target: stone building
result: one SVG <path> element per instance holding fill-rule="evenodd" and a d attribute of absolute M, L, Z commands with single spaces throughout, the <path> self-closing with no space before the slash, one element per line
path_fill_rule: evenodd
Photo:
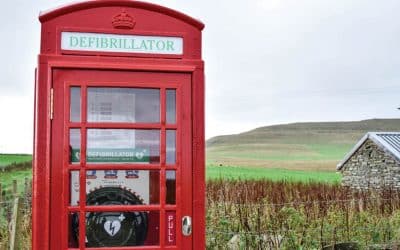
<path fill-rule="evenodd" d="M 337 170 L 342 173 L 342 185 L 357 189 L 378 188 L 388 187 L 400 189 L 400 132 L 368 132 L 354 147 L 337 166 Z"/>

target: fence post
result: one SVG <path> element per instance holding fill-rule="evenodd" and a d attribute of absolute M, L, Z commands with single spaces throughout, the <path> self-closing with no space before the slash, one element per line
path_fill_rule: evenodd
<path fill-rule="evenodd" d="M 18 197 L 17 186 L 17 180 L 13 180 L 13 184 L 12 191 L 14 197 L 13 206 L 12 217 L 9 226 L 10 235 L 9 238 L 9 250 L 16 250 L 23 249 L 24 242 L 22 242 L 22 234 L 21 230 L 22 218 L 22 212 L 23 206 L 22 199 Z"/>
<path fill-rule="evenodd" d="M 24 194 L 27 194 L 28 192 L 28 186 L 29 182 L 28 184 L 29 179 L 26 177 L 25 176 L 24 183 Z"/>
<path fill-rule="evenodd" d="M 11 220 L 9 226 L 10 233 L 9 238 L 9 250 L 15 250 L 16 236 L 17 225 L 18 211 L 19 199 L 18 197 L 14 199 L 13 206 L 13 211 Z"/>
<path fill-rule="evenodd" d="M 14 249 L 24 249 L 26 246 L 27 242 L 24 242 L 23 239 L 23 229 L 22 231 L 23 225 L 23 214 L 24 206 L 23 199 L 19 198 L 18 201 L 17 217 L 16 224 L 16 238 L 15 236 L 16 242 L 16 248 Z"/>
<path fill-rule="evenodd" d="M 14 197 L 18 196 L 17 195 L 17 190 L 18 192 L 17 185 L 17 180 L 13 180 L 12 192 Z"/>

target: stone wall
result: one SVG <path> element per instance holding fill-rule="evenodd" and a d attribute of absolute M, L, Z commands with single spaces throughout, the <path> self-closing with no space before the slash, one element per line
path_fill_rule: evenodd
<path fill-rule="evenodd" d="M 388 187 L 400 189 L 400 163 L 391 155 L 383 150 L 371 140 L 367 139 L 364 143 L 343 166 L 341 170 L 342 174 L 342 185 L 357 189 L 378 188 Z"/>

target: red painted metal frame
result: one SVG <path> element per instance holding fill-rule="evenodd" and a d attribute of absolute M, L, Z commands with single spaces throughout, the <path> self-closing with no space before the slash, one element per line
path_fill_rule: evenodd
<path fill-rule="evenodd" d="M 78 11 L 84 9 L 115 6 L 128 7 L 134 7 L 164 14 L 172 17 L 187 23 L 195 27 L 200 30 L 204 29 L 204 24 L 198 20 L 191 17 L 175 10 L 158 5 L 145 2 L 136 1 L 116 0 L 105 0 L 101 1 L 89 1 L 66 5 L 56 9 L 41 13 L 39 18 L 41 22 L 45 22 L 49 20 L 53 19 L 59 16 Z"/>
<path fill-rule="evenodd" d="M 53 83 L 55 85 L 54 92 L 57 99 L 55 103 L 55 117 L 53 127 L 53 141 L 58 142 L 61 138 L 57 138 L 60 128 L 64 126 L 64 162 L 53 162 L 53 166 L 64 166 L 62 170 L 63 190 L 56 182 L 51 185 L 53 197 L 50 203 L 58 205 L 58 199 L 59 193 L 64 193 L 63 206 L 57 208 L 53 217 L 62 209 L 63 221 L 50 221 L 52 228 L 51 232 L 60 232 L 52 242 L 54 249 L 61 241 L 63 246 L 67 245 L 64 235 L 68 235 L 68 213 L 75 212 L 80 212 L 80 249 L 84 249 L 85 221 L 85 212 L 108 211 L 147 211 L 160 210 L 160 248 L 164 247 L 165 214 L 167 210 L 177 210 L 177 217 L 186 208 L 185 215 L 191 215 L 191 209 L 187 208 L 191 202 L 190 196 L 183 196 L 177 191 L 177 205 L 166 207 L 165 202 L 166 193 L 165 186 L 166 181 L 165 174 L 166 167 L 165 160 L 165 137 L 166 123 L 165 92 L 166 88 L 173 88 L 182 93 L 177 96 L 177 123 L 168 127 L 176 127 L 179 142 L 184 134 L 191 134 L 189 126 L 183 124 L 190 124 L 190 120 L 183 121 L 184 117 L 190 117 L 190 100 L 184 98 L 190 97 L 190 77 L 180 74 L 173 74 L 130 72 L 97 72 L 94 76 L 92 71 L 75 70 L 65 71 L 56 70 L 53 74 L 55 79 Z M 68 157 L 69 153 L 69 130 L 80 124 L 81 135 L 81 155 L 85 155 L 87 141 L 85 131 L 91 124 L 101 128 L 101 123 L 90 123 L 86 121 L 86 113 L 87 107 L 86 90 L 90 87 L 123 87 L 156 88 L 160 89 L 161 119 L 159 124 L 161 135 L 160 151 L 161 155 L 160 163 L 146 168 L 161 171 L 160 186 L 160 205 L 122 206 L 85 206 L 85 175 L 87 169 L 99 169 L 97 164 L 86 164 L 84 156 L 79 166 L 72 165 L 74 170 L 80 170 L 80 201 L 79 208 L 69 206 L 69 196 L 65 196 L 68 192 L 70 184 L 68 180 L 70 175 L 68 168 L 70 166 Z M 69 104 L 69 89 L 77 86 L 81 87 L 81 123 L 69 123 Z M 184 178 L 187 182 L 184 187 L 191 188 L 191 174 L 191 162 L 179 161 L 182 157 L 191 156 L 191 151 L 179 149 L 183 153 L 177 156 L 178 160 L 174 168 L 177 172 L 177 181 Z M 130 164 L 116 165 L 108 164 L 103 166 L 108 169 L 142 169 L 136 164 Z M 129 127 L 135 129 L 135 123 L 113 123 L 111 128 L 124 128 Z M 114 82 L 107 82 L 103 78 L 113 78 L 131 79 L 130 83 Z M 52 179 L 60 179 L 60 170 L 53 169 Z M 188 241 L 188 238 L 181 239 L 178 235 L 177 248 L 181 244 Z M 53 151 L 57 151 L 58 145 L 52 144 Z M 138 80 L 152 83 L 151 85 L 138 82 Z M 64 104 L 62 105 L 63 96 L 65 96 Z M 62 73 L 69 73 L 63 77 Z M 55 161 L 59 160 L 57 156 Z"/>
<path fill-rule="evenodd" d="M 196 142 L 194 135 L 197 135 L 202 132 L 198 130 L 196 131 L 197 126 L 202 124 L 192 121 L 193 138 L 191 138 L 194 151 L 193 152 L 193 157 L 189 160 L 193 160 L 193 186 L 196 188 L 193 188 L 193 209 L 194 223 L 198 222 L 194 226 L 193 233 L 193 238 L 196 238 L 196 235 L 199 238 L 204 237 L 204 234 L 200 234 L 196 232 L 204 233 L 204 227 L 200 226 L 205 222 L 202 222 L 202 211 L 204 215 L 204 194 L 202 190 L 202 183 L 204 183 L 204 166 L 201 160 L 201 155 L 205 153 L 201 150 L 202 148 L 201 141 L 199 142 L 198 136 Z M 116 167 L 112 165 L 101 164 L 97 165 L 88 165 L 85 169 L 115 169 Z M 143 165 L 136 165 L 135 163 L 134 167 L 141 169 L 153 169 L 158 166 L 157 164 Z M 139 206 L 137 207 L 129 207 L 126 209 L 137 210 L 144 210 L 145 207 L 147 211 L 148 210 L 152 210 L 157 208 L 152 206 L 144 207 Z M 87 125 L 87 127 L 100 127 L 103 125 L 106 127 L 119 127 L 114 124 L 92 124 L 94 125 Z M 182 193 L 181 187 L 184 186 L 181 181 L 178 177 L 177 184 L 177 192 L 178 194 Z M 177 140 L 177 154 L 182 154 L 182 145 L 179 145 L 181 140 Z M 81 147 L 84 151 L 84 128 L 81 132 L 82 143 Z M 156 128 L 156 126 L 147 126 L 143 124 L 138 124 L 138 127 L 143 128 Z M 122 169 L 126 168 L 129 169 L 133 166 L 125 165 L 126 166 L 120 165 L 122 166 L 118 166 L 118 169 Z M 125 124 L 121 124 L 121 128 L 122 127 L 126 128 L 135 126 L 135 124 L 129 124 L 129 126 Z M 165 210 L 172 210 L 177 207 L 171 206 L 165 206 Z M 174 125 L 173 125 L 163 127 L 166 128 L 174 128 L 179 129 L 179 126 Z M 71 123 L 69 128 L 76 128 L 78 124 Z M 177 232 L 180 232 L 180 227 L 179 220 L 177 220 Z M 78 169 L 77 166 L 69 165 L 68 168 L 72 169 Z M 176 167 L 167 166 L 169 167 L 166 169 L 176 169 Z M 85 173 L 83 169 L 81 172 L 81 176 L 84 176 Z M 82 237 L 84 234 L 84 228 L 81 229 Z M 89 211 L 95 211 L 98 209 L 86 209 Z M 82 211 L 80 218 L 84 218 L 84 214 Z M 35 213 L 40 212 L 38 209 L 34 209 Z M 46 221 L 46 217 L 42 217 L 42 221 Z M 81 187 L 85 187 L 84 183 L 85 182 L 81 183 Z M 113 209 L 109 207 L 105 207 L 106 210 Z M 182 94 L 178 90 L 177 96 Z M 194 88 L 193 88 L 191 92 L 193 97 Z M 70 211 L 77 211 L 79 210 L 70 209 Z M 177 214 L 177 218 L 181 218 L 179 214 Z M 35 188 L 35 196 L 39 193 L 37 193 Z M 98 210 L 103 209 L 103 207 L 99 207 Z M 126 210 L 119 208 L 115 210 Z M 194 76 L 195 71 L 190 75 Z M 182 114 L 177 113 L 177 117 Z M 193 117 L 194 120 L 195 114 L 192 113 Z M 80 200 L 85 200 L 82 196 Z M 192 249 L 197 249 L 195 245 Z M 190 137 L 190 133 L 186 135 Z M 37 167 L 35 167 L 35 171 L 37 171 Z M 82 221 L 85 219 L 82 219 L 81 223 L 85 223 Z M 192 112 L 194 111 L 193 107 L 192 106 Z M 198 177 L 203 175 L 203 178 Z M 197 170 L 195 173 L 196 167 L 197 165 Z M 203 170 L 199 169 L 201 166 Z M 45 205 L 47 202 L 41 204 Z M 85 107 L 81 110 L 84 111 Z M 183 194 L 185 195 L 191 195 L 190 194 Z M 165 171 L 162 176 L 165 175 Z M 43 226 L 42 229 L 46 229 Z M 183 249 L 182 247 L 177 249 Z M 191 249 L 189 248 L 183 248 L 186 249 Z M 57 100 L 57 95 L 55 97 Z M 192 101 L 193 104 L 196 103 Z M 199 247 L 198 249 L 203 249 Z M 139 249 L 138 247 L 134 249 Z M 84 95 L 81 96 L 84 98 Z M 85 154 L 83 151 L 83 155 Z M 37 181 L 35 185 L 37 185 Z M 40 207 L 43 208 L 43 206 Z"/>
<path fill-rule="evenodd" d="M 109 56 L 118 56 L 125 57 L 130 55 L 122 52 L 103 52 L 105 53 L 82 51 L 61 51 L 59 44 L 60 42 L 60 35 L 62 31 L 91 32 L 101 31 L 104 33 L 135 35 L 152 35 L 167 36 L 169 35 L 182 37 L 184 41 L 183 55 L 167 55 L 139 53 L 132 53 L 130 56 L 151 58 L 192 59 L 196 60 L 201 59 L 201 31 L 204 27 L 204 24 L 180 12 L 157 5 L 138 1 L 124 0 L 95 0 L 68 5 L 43 14 L 39 18 L 42 23 L 42 38 L 47 37 L 41 44 L 41 52 L 47 54 L 61 54 L 61 52 L 76 54 L 83 54 Z M 111 25 L 112 18 L 123 10 L 135 18 L 136 24 L 133 30 L 114 29 Z M 87 16 L 94 16 L 97 18 L 87 18 Z M 97 12 L 90 12 L 95 9 Z"/>
<path fill-rule="evenodd" d="M 205 249 L 205 191 L 204 126 L 204 64 L 201 58 L 201 30 L 205 27 L 202 23 L 188 16 L 173 10 L 153 4 L 126 0 L 100 0 L 73 4 L 43 14 L 39 17 L 42 24 L 41 53 L 39 57 L 35 87 L 34 145 L 33 210 L 32 216 L 33 226 L 32 248 L 36 250 L 57 249 L 63 248 L 50 248 L 50 218 L 56 218 L 65 224 L 66 214 L 60 217 L 57 209 L 73 212 L 80 212 L 81 226 L 85 221 L 83 208 L 90 211 L 117 209 L 112 207 L 85 207 L 83 202 L 78 207 L 51 202 L 66 194 L 61 193 L 52 196 L 51 183 L 59 181 L 51 179 L 52 169 L 58 160 L 57 155 L 64 155 L 60 161 L 68 162 L 65 145 L 55 148 L 53 138 L 60 138 L 67 143 L 69 139 L 66 128 L 81 128 L 81 145 L 82 155 L 85 155 L 85 128 L 114 128 L 116 124 L 106 123 L 86 123 L 84 127 L 79 123 L 69 123 L 61 133 L 53 133 L 55 124 L 60 117 L 56 114 L 53 121 L 50 120 L 50 93 L 55 83 L 53 79 L 55 70 L 96 70 L 146 72 L 150 75 L 154 72 L 184 74 L 190 77 L 190 84 L 182 84 L 190 89 L 183 91 L 178 87 L 177 101 L 183 102 L 177 105 L 185 109 L 183 113 L 177 113 L 177 117 L 181 117 L 183 123 L 186 119 L 190 124 L 191 133 L 182 133 L 181 140 L 176 141 L 177 154 L 183 158 L 177 157 L 176 165 L 164 165 L 159 183 L 165 181 L 165 170 L 177 170 L 177 166 L 186 162 L 192 166 L 189 178 L 177 178 L 176 188 L 177 196 L 185 196 L 192 200 L 191 206 L 179 209 L 179 205 L 167 205 L 132 206 L 124 208 L 130 210 L 157 210 L 162 206 L 164 210 L 176 210 L 183 213 L 176 216 L 176 229 L 179 236 L 181 229 L 180 218 L 186 211 L 193 215 L 193 232 L 190 245 L 181 245 L 177 237 L 177 246 L 154 246 L 109 248 L 113 249 Z M 59 35 L 62 30 L 111 33 L 149 35 L 181 35 L 184 40 L 184 54 L 179 56 L 164 56 L 147 54 L 103 53 L 87 54 L 83 53 L 63 54 L 59 49 Z M 117 30 L 105 24 L 106 16 L 112 17 L 123 9 L 135 16 L 137 24 L 133 31 Z M 81 177 L 85 177 L 85 171 L 91 169 L 113 169 L 117 167 L 107 164 L 84 164 L 84 156 L 80 165 L 62 163 L 64 177 L 61 185 L 64 190 L 70 185 L 67 177 L 70 170 L 79 170 Z M 138 123 L 132 124 L 118 124 L 118 128 L 160 129 L 162 136 L 168 128 L 181 130 L 179 121 L 176 125 Z M 160 152 L 163 158 L 159 164 L 128 164 L 116 168 L 159 169 L 163 160 L 165 163 L 165 152 Z M 55 93 L 55 108 L 59 105 L 58 101 L 66 98 L 66 102 L 62 103 L 64 116 L 69 112 L 65 110 L 69 100 L 69 92 L 64 90 L 67 95 L 61 96 L 59 92 Z M 85 189 L 84 178 L 81 178 L 81 194 L 80 200 L 84 201 Z M 185 98 L 178 98 L 184 93 L 190 93 L 190 103 L 181 101 Z M 189 181 L 192 188 L 189 191 L 183 188 Z M 59 242 L 65 246 L 67 239 L 65 235 Z M 81 89 L 81 99 L 85 99 L 85 90 Z M 165 135 L 161 137 L 161 144 L 165 145 Z M 82 107 L 82 123 L 86 108 Z M 164 242 L 164 234 L 160 234 L 160 242 Z M 83 226 L 80 231 L 81 237 L 85 235 Z M 165 196 L 165 188 L 160 193 L 161 198 Z M 84 15 L 90 15 L 93 19 L 87 20 Z M 183 154 L 187 150 L 191 150 L 192 154 Z M 62 236 L 67 233 L 64 225 Z M 160 222 L 160 227 L 165 220 L 163 217 Z M 66 201 L 69 197 L 64 197 L 60 200 Z M 165 86 L 163 91 L 169 87 Z"/>

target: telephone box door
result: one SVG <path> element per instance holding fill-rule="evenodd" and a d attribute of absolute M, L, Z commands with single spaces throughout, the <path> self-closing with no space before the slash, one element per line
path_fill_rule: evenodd
<path fill-rule="evenodd" d="M 50 207 L 50 249 L 88 249 L 92 248 L 117 249 L 182 249 L 192 249 L 192 237 L 188 230 L 182 234 L 182 221 L 192 218 L 192 156 L 191 147 L 183 145 L 191 145 L 191 74 L 173 73 L 107 70 L 55 69 L 52 73 L 52 96 L 53 100 L 52 117 Z"/>

